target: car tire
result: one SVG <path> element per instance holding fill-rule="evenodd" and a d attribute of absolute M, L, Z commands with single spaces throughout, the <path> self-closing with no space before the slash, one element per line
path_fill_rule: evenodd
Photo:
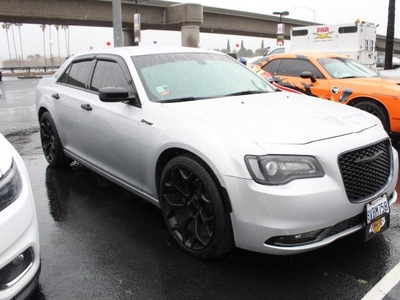
<path fill-rule="evenodd" d="M 390 127 L 387 115 L 383 108 L 379 105 L 371 101 L 361 101 L 354 105 L 355 107 L 365 111 L 379 118 L 385 130 L 389 133 L 390 131 Z"/>
<path fill-rule="evenodd" d="M 197 258 L 209 259 L 219 257 L 225 254 L 234 247 L 232 229 L 229 211 L 220 191 L 215 179 L 207 169 L 204 163 L 194 156 L 188 155 L 181 155 L 168 162 L 162 173 L 160 183 L 160 203 L 164 219 L 170 232 L 174 239 L 184 251 Z"/>
<path fill-rule="evenodd" d="M 71 159 L 65 156 L 62 144 L 60 139 L 54 122 L 49 112 L 44 112 L 40 118 L 40 133 L 41 141 L 43 152 L 47 161 L 49 165 L 57 167 L 64 167 L 69 165 L 72 161 Z"/>

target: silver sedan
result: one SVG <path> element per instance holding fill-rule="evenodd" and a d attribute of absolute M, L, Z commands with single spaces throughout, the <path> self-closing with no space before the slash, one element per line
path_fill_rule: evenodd
<path fill-rule="evenodd" d="M 234 247 L 270 254 L 291 254 L 303 252 L 327 245 L 337 239 L 363 229 L 365 241 L 387 230 L 390 223 L 390 207 L 397 199 L 396 187 L 398 170 L 398 155 L 379 120 L 373 116 L 360 110 L 336 103 L 278 90 L 242 64 L 225 54 L 197 49 L 148 47 L 123 47 L 75 55 L 65 62 L 53 77 L 42 79 L 37 88 L 36 101 L 43 151 L 49 164 L 55 166 L 68 166 L 72 161 L 76 161 L 160 207 L 171 236 L 183 250 L 196 257 L 211 258 L 223 255 Z"/>

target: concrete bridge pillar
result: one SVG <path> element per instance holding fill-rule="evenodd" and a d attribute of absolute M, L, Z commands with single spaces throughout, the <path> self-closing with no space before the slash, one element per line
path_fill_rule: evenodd
<path fill-rule="evenodd" d="M 197 48 L 199 46 L 200 40 L 200 26 L 198 25 L 182 25 L 181 30 L 181 45 L 187 47 L 193 47 Z"/>
<path fill-rule="evenodd" d="M 131 46 L 135 45 L 134 38 L 134 33 L 133 29 L 123 29 L 123 42 L 124 46 Z"/>
<path fill-rule="evenodd" d="M 203 22 L 203 6 L 198 4 L 178 4 L 167 7 L 166 12 L 166 25 L 175 26 L 181 26 L 181 45 L 187 47 L 198 47 L 200 42 L 200 27 Z M 124 29 L 123 34 L 124 46 L 130 46 L 134 45 L 134 33 L 132 29 Z"/>
<path fill-rule="evenodd" d="M 167 7 L 167 16 L 166 21 L 167 25 L 181 24 L 181 45 L 188 47 L 198 47 L 200 40 L 200 26 L 203 22 L 203 6 L 198 4 L 178 4 Z"/>

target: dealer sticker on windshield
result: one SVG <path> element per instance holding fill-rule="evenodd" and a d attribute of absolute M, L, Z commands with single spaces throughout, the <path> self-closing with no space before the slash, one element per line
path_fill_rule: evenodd
<path fill-rule="evenodd" d="M 375 236 L 375 235 L 384 231 L 389 228 L 390 218 L 390 207 L 386 195 L 384 195 L 378 199 L 371 202 L 366 205 L 366 222 L 365 235 L 365 239 L 368 240 Z"/>

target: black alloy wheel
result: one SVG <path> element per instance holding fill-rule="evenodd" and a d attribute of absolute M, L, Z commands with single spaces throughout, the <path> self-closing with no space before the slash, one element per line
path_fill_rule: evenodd
<path fill-rule="evenodd" d="M 41 141 L 43 152 L 48 163 L 52 166 L 66 166 L 71 163 L 71 159 L 65 156 L 61 142 L 54 122 L 49 112 L 42 113 L 40 120 L 40 133 Z"/>
<path fill-rule="evenodd" d="M 219 191 L 218 187 L 213 178 L 204 166 L 202 162 L 194 157 L 183 155 L 171 160 L 165 167 L 161 177 L 160 188 L 160 202 L 164 218 L 171 234 L 182 249 L 197 258 L 213 258 L 221 256 L 230 250 L 233 244 L 231 221 L 227 210 Z"/>

